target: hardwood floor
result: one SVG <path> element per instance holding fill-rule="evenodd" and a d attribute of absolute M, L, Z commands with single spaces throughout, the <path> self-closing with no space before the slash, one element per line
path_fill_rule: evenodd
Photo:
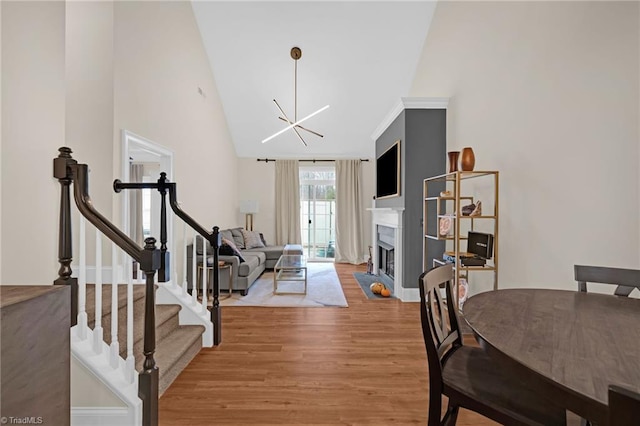
<path fill-rule="evenodd" d="M 280 425 L 341 424 L 360 425 L 427 424 L 428 380 L 426 353 L 420 327 L 419 304 L 390 300 L 368 300 L 351 274 L 356 271 L 364 271 L 364 266 L 336 264 L 336 268 L 349 304 L 349 308 L 284 308 L 230 307 L 223 310 L 223 340 L 220 347 L 202 350 L 160 399 L 160 425 Z M 461 410 L 457 425 L 495 425 L 492 421 L 469 411 Z"/>

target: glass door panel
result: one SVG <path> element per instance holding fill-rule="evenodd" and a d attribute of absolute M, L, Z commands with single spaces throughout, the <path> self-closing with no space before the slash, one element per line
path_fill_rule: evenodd
<path fill-rule="evenodd" d="M 319 260 L 332 261 L 335 256 L 335 198 L 334 169 L 327 169 L 311 171 L 307 169 L 301 170 L 301 184 L 300 189 L 302 237 L 304 253 L 311 260 Z"/>

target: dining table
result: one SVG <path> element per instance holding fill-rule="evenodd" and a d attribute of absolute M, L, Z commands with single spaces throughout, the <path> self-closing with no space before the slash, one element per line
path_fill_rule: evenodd
<path fill-rule="evenodd" d="M 601 426 L 608 425 L 608 386 L 614 384 L 640 393 L 640 299 L 603 294 L 549 289 L 514 288 L 490 291 L 474 295 L 464 303 L 461 314 L 482 347 L 493 357 L 506 363 L 513 362 L 540 377 L 545 385 L 544 391 L 556 402 L 572 412 Z"/>

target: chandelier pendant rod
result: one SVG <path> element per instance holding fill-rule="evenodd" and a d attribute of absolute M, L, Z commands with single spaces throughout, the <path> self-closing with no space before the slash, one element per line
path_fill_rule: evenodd
<path fill-rule="evenodd" d="M 297 122 L 297 64 L 297 60 L 298 59 L 294 60 L 294 122 Z"/>

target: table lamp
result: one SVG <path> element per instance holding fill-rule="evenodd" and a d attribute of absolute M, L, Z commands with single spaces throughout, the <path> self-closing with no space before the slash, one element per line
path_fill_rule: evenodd
<path fill-rule="evenodd" d="M 240 203 L 240 212 L 245 214 L 245 229 L 253 231 L 253 214 L 258 213 L 259 209 L 259 204 L 257 200 L 242 200 Z"/>

